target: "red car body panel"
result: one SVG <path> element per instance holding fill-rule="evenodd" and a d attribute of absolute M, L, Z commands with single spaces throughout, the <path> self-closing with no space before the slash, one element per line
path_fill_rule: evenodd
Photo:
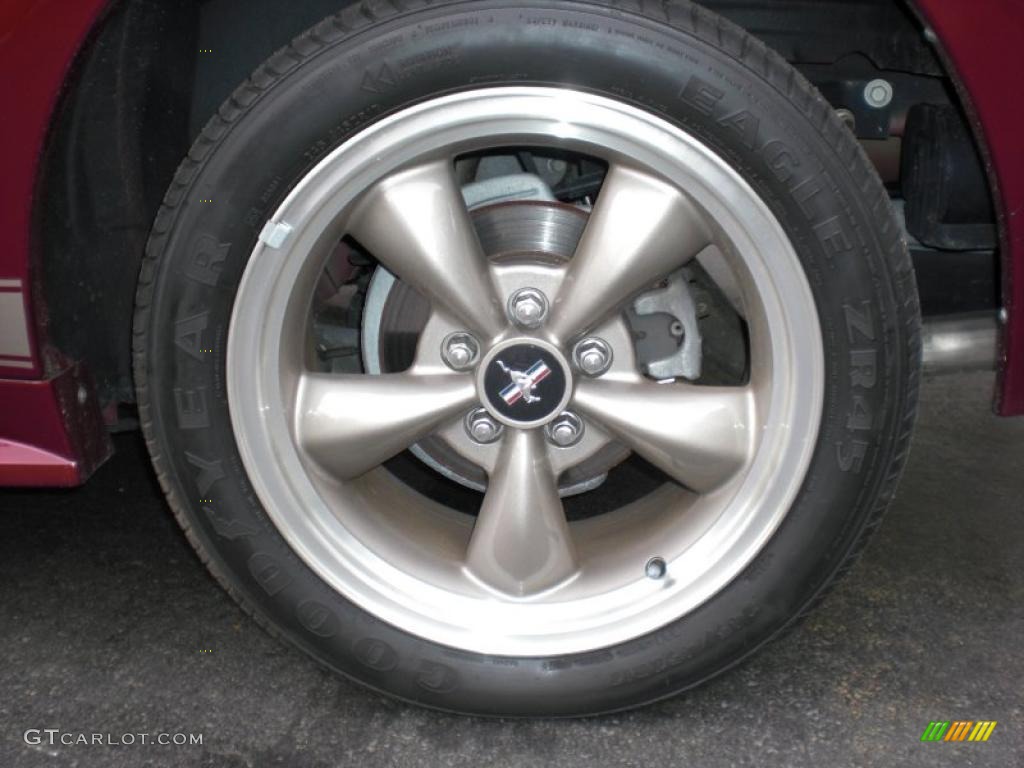
<path fill-rule="evenodd" d="M 107 0 L 8 0 L 0 6 L 0 104 L 7 105 L 0 126 L 0 232 L 5 233 L 6 246 L 0 250 L 0 334 L 12 335 L 25 341 L 12 348 L 0 348 L 0 485 L 72 486 L 84 482 L 112 450 L 87 373 L 73 361 L 67 361 L 46 346 L 44 306 L 39 294 L 38 265 L 33 261 L 34 207 L 38 170 L 56 106 L 76 54 L 107 5 Z"/>
<path fill-rule="evenodd" d="M 6 245 L 0 252 L 0 320 L 25 323 L 18 348 L 0 349 L 0 485 L 73 485 L 84 481 L 111 451 L 87 373 L 74 361 L 66 361 L 47 344 L 45 308 L 37 282 L 40 266 L 33 261 L 34 207 L 40 163 L 58 102 L 74 60 L 92 28 L 98 24 L 110 0 L 8 0 L 0 6 L 0 103 L 9 107 L 0 125 L 0 226 Z M 968 3 L 945 0 L 917 0 L 918 9 L 937 35 L 983 146 L 999 217 L 1006 323 L 1004 327 L 997 408 L 1004 415 L 1024 414 L 1024 149 L 1018 137 L 1024 123 L 1024 105 L 1007 86 L 1007 79 L 1024 70 L 1024 4 L 1015 0 L 974 0 Z"/>
<path fill-rule="evenodd" d="M 0 250 L 0 280 L 19 280 L 23 288 L 29 323 L 30 352 L 24 365 L 11 366 L 13 361 L 0 356 L 0 376 L 38 379 L 44 375 L 43 339 L 39 329 L 40 307 L 32 289 L 32 221 L 37 173 L 57 102 L 76 54 L 89 31 L 98 20 L 109 0 L 12 0 L 0 5 L 0 103 L 7 105 L 7 115 L 0 123 L 0 155 L 4 172 L 0 176 L 0 231 L 6 233 L 7 246 Z"/>
<path fill-rule="evenodd" d="M 74 365 L 45 380 L 0 380 L 0 486 L 75 486 L 81 484 L 111 453 L 111 442 L 95 399 L 91 394 L 88 378 L 80 366 Z"/>
<path fill-rule="evenodd" d="M 1007 416 L 1024 414 L 1024 144 L 1021 140 L 1021 128 L 1024 124 L 1024 102 L 1019 97 L 1019 78 L 1024 70 L 1024 5 L 1020 0 L 973 0 L 969 3 L 947 0 L 917 0 L 917 4 L 939 39 L 983 149 L 997 212 L 1001 244 L 1003 305 L 1008 315 L 1001 341 L 1000 379 L 996 403 L 998 412 Z"/>

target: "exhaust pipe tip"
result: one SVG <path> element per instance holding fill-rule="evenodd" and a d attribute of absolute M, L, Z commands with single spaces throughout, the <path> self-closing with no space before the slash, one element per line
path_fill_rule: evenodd
<path fill-rule="evenodd" d="M 995 370 L 998 360 L 998 339 L 1000 326 L 997 313 L 984 312 L 931 318 L 926 318 L 922 329 L 922 359 L 924 374 L 929 375 L 974 371 Z"/>

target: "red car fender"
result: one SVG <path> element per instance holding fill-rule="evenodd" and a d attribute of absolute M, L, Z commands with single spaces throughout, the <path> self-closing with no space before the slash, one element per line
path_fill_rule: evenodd
<path fill-rule="evenodd" d="M 45 310 L 38 296 L 39 265 L 33 261 L 33 210 L 37 177 L 55 108 L 77 51 L 106 8 L 108 0 L 8 0 L 0 6 L 0 104 L 5 105 L 5 117 L 0 122 L 0 227 L 5 245 L 0 250 L 0 485 L 67 486 L 80 484 L 111 454 L 111 446 L 89 378 L 79 365 L 68 363 L 46 350 Z"/>
<path fill-rule="evenodd" d="M 1024 414 L 1024 148 L 1019 137 L 1024 122 L 1024 103 L 1017 97 L 1018 79 L 1024 68 L 1024 4 L 1016 0 L 973 0 L 969 2 L 952 2 L 948 0 L 916 0 L 925 21 L 931 29 L 971 120 L 984 157 L 997 212 L 1002 260 L 1003 305 L 1006 315 L 1001 338 L 999 376 L 996 400 L 997 412 L 1007 416 Z"/>

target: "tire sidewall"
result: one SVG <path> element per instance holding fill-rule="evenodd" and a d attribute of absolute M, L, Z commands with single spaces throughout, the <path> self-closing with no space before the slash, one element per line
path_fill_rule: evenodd
<path fill-rule="evenodd" d="M 220 110 L 193 149 L 157 222 L 150 245 L 153 275 L 142 277 L 147 310 L 140 315 L 144 343 L 139 404 L 172 503 L 217 576 L 254 615 L 328 666 L 387 693 L 438 708 L 483 714 L 582 714 L 630 707 L 692 686 L 738 661 L 800 614 L 839 569 L 890 487 L 914 372 L 909 335 L 912 287 L 897 279 L 891 243 L 881 235 L 892 214 L 868 205 L 879 183 L 828 110 L 812 96 L 794 103 L 789 94 L 810 94 L 799 82 L 786 93 L 777 78 L 765 78 L 771 61 L 761 48 L 765 72 L 749 69 L 750 50 L 725 52 L 687 29 L 688 5 L 669 5 L 684 31 L 635 14 L 577 2 L 473 3 L 410 10 L 352 31 L 327 22 L 274 57 Z M 771 540 L 738 578 L 698 609 L 656 632 L 620 645 L 588 653 L 544 658 L 494 657 L 447 648 L 405 633 L 358 608 L 319 579 L 285 543 L 262 507 L 245 473 L 232 432 L 226 392 L 225 352 L 234 294 L 263 225 L 297 181 L 340 143 L 376 121 L 424 99 L 462 90 L 502 85 L 561 85 L 609 96 L 657 114 L 702 140 L 738 171 L 767 203 L 795 246 L 815 298 L 825 346 L 826 391 L 817 446 L 798 498 Z"/>

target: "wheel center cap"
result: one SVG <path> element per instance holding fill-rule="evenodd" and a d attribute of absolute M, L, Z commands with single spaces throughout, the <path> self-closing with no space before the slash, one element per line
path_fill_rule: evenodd
<path fill-rule="evenodd" d="M 501 343 L 490 350 L 480 364 L 477 383 L 481 402 L 495 418 L 509 426 L 527 428 L 543 425 L 561 413 L 571 397 L 571 371 L 565 358 L 556 347 L 539 339 L 511 339 Z"/>

